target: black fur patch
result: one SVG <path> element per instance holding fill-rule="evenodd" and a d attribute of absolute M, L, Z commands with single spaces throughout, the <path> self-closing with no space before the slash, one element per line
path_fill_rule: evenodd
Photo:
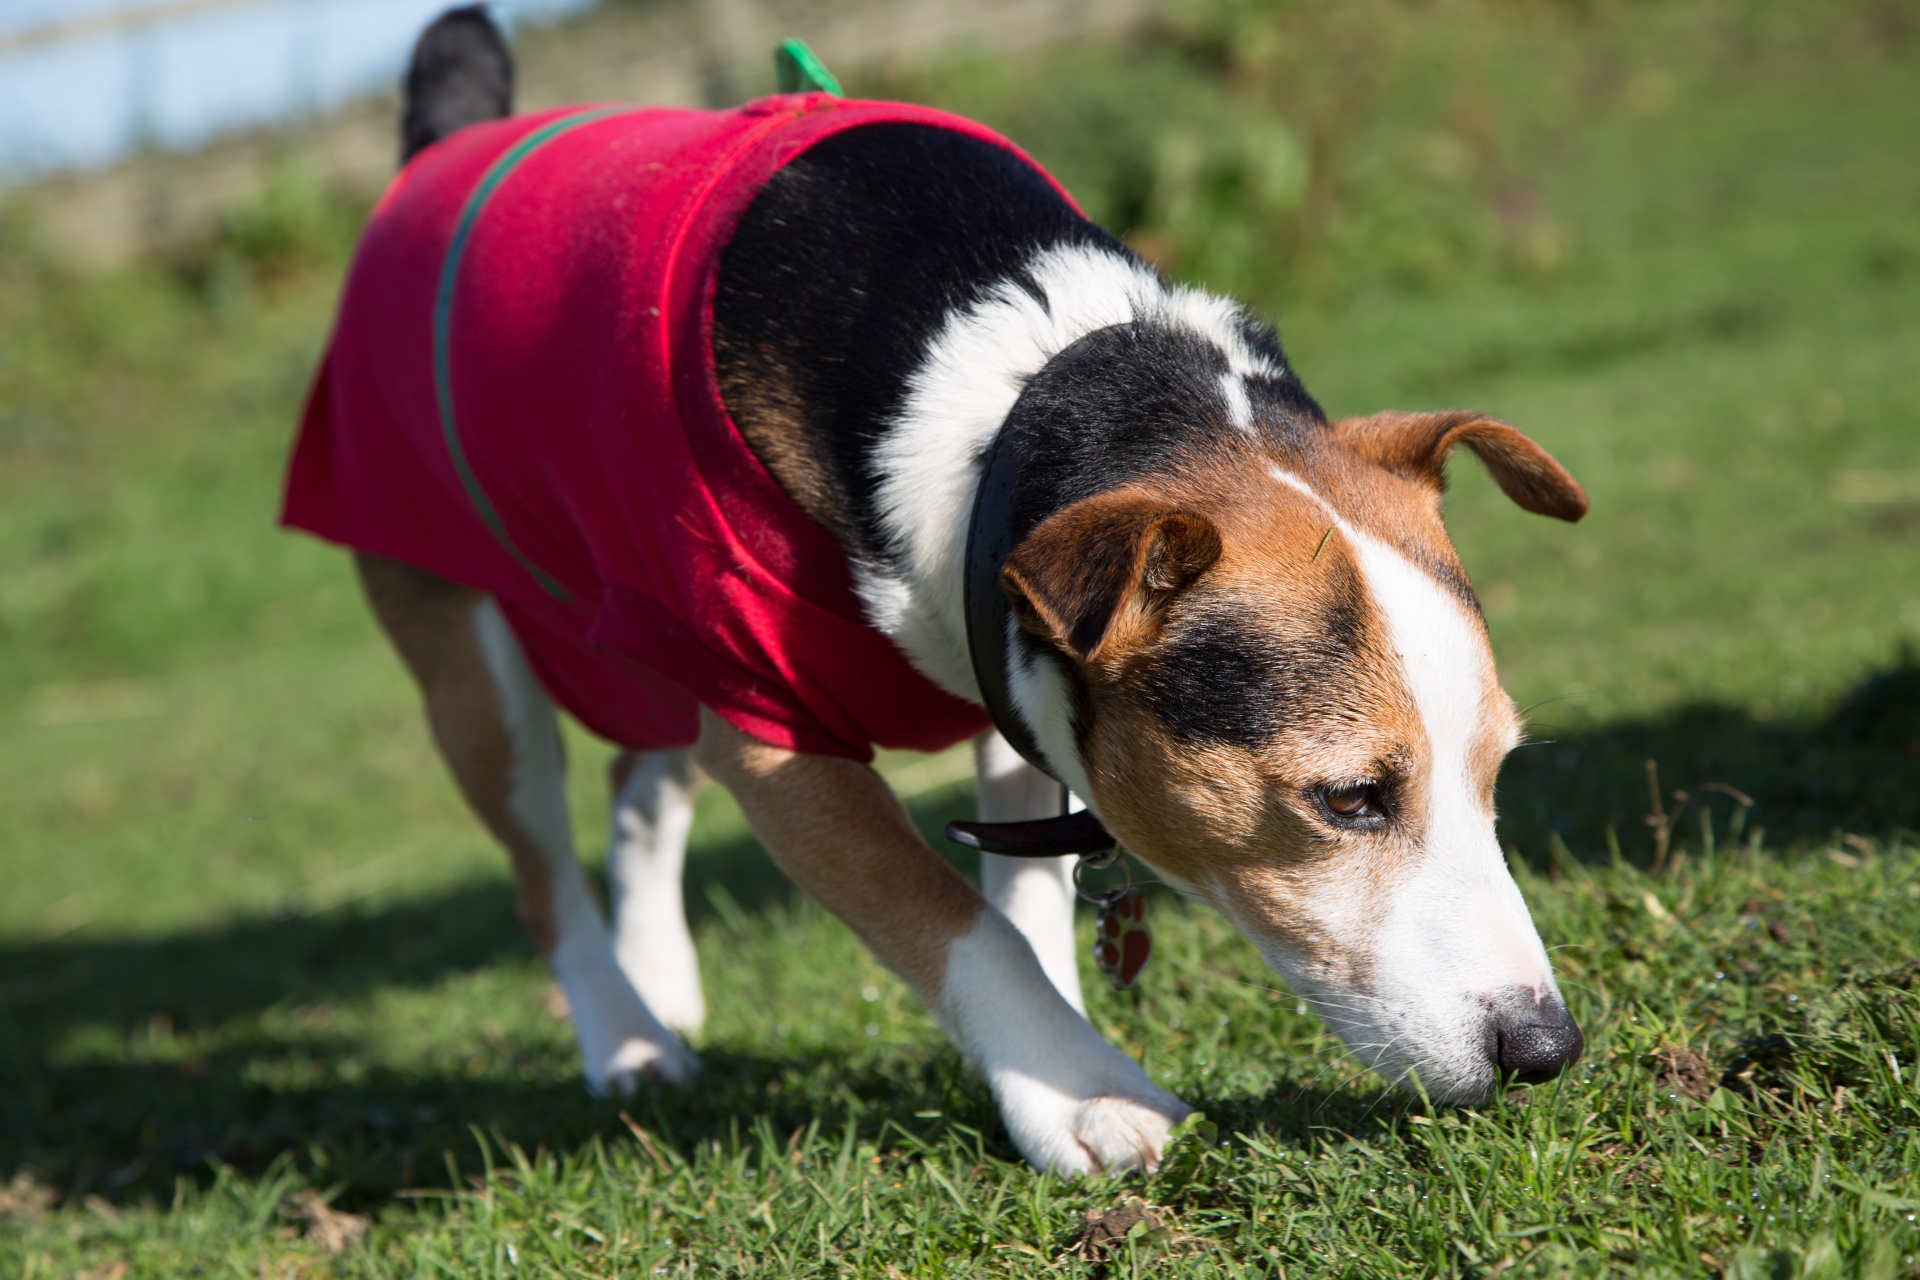
<path fill-rule="evenodd" d="M 1215 598 L 1171 620 L 1169 637 L 1139 675 L 1141 697 L 1179 742 L 1194 745 L 1224 745 L 1252 751 L 1270 744 L 1287 722 L 1310 707 L 1325 709 L 1331 696 L 1336 705 L 1363 643 L 1365 595 L 1358 576 L 1341 564 L 1331 599 L 1315 620 L 1303 620 L 1289 631 L 1309 639 L 1293 639 L 1259 627 L 1256 613 Z"/>
<path fill-rule="evenodd" d="M 1041 290 L 1023 268 L 1039 250 L 1058 244 L 1087 244 L 1125 253 L 1111 237 L 1075 213 L 1038 171 L 999 146 L 931 126 L 891 123 L 857 127 L 823 140 L 784 167 L 753 200 L 721 256 L 714 310 L 714 349 L 722 387 L 759 377 L 788 381 L 825 469 L 851 556 L 872 564 L 893 563 L 874 514 L 872 451 L 905 400 L 908 380 L 949 314 L 1009 278 L 1039 298 Z M 741 421 L 742 433 L 755 445 L 755 423 Z"/>
<path fill-rule="evenodd" d="M 1075 213 L 1037 170 L 998 146 L 935 127 L 892 122 L 858 127 L 819 142 L 782 169 L 754 199 L 722 253 L 714 309 L 714 350 L 721 386 L 775 385 L 789 388 L 809 453 L 821 459 L 851 557 L 887 568 L 896 563 L 875 511 L 873 451 L 904 403 L 908 381 L 949 316 L 1009 281 L 1047 307 L 1051 302 L 1025 267 L 1040 250 L 1079 244 L 1134 260 L 1113 237 Z M 1007 421 L 1022 463 L 1013 516 L 1016 537 L 1065 504 L 1172 466 L 1182 457 L 1234 435 L 1219 385 L 1226 358 L 1208 339 L 1185 328 L 1138 322 L 1089 335 L 1050 362 L 1031 382 Z M 1248 400 L 1259 429 L 1276 433 L 1325 427 L 1324 414 L 1292 374 L 1247 381 Z M 1285 356 L 1271 328 L 1244 314 L 1236 327 L 1246 344 L 1284 370 Z M 729 403 L 749 443 L 770 466 L 779 451 L 764 440 L 769 424 L 757 424 Z"/>
<path fill-rule="evenodd" d="M 1231 423 L 1220 380 L 1229 371 L 1225 352 L 1204 336 L 1186 327 L 1148 320 L 1109 327 L 1084 337 L 1058 355 L 1027 383 L 1005 426 L 1021 459 L 1012 520 L 1015 543 L 1047 516 L 1072 503 L 1153 475 L 1174 473 L 1211 454 L 1244 451 L 1247 438 Z M 1245 379 L 1254 428 L 1276 448 L 1296 447 L 1288 437 L 1327 429 L 1324 413 L 1290 373 L 1279 377 Z M 1283 369 L 1285 359 L 1271 330 L 1259 327 L 1247 330 L 1252 345 Z"/>

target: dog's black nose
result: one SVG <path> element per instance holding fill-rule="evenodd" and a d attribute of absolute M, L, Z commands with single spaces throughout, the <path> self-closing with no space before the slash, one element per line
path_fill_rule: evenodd
<path fill-rule="evenodd" d="M 1492 1020 L 1497 1066 L 1508 1079 L 1521 1083 L 1541 1083 L 1552 1079 L 1579 1059 L 1584 1049 L 1584 1035 L 1557 995 L 1537 1000 L 1531 990 L 1517 992 L 1496 1004 Z"/>

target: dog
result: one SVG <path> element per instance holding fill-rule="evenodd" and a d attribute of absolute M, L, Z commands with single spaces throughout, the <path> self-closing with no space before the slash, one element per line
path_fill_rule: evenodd
<path fill-rule="evenodd" d="M 869 761 L 874 744 L 932 749 L 973 738 L 982 819 L 1045 828 L 1065 789 L 1161 880 L 1223 912 L 1366 1064 L 1447 1104 L 1483 1101 L 1504 1077 L 1544 1081 L 1578 1058 L 1584 1044 L 1494 834 L 1494 779 L 1522 726 L 1497 677 L 1480 608 L 1440 519 L 1446 457 L 1465 445 L 1522 509 L 1577 521 L 1588 505 L 1578 482 L 1514 426 L 1466 411 L 1329 419 L 1298 379 L 1273 330 L 1227 300 L 1165 283 L 1006 139 L 938 111 L 803 92 L 713 112 L 596 106 L 514 118 L 507 47 L 477 8 L 447 12 L 422 35 L 408 76 L 402 172 L 369 223 L 294 453 L 283 522 L 351 547 L 372 611 L 421 687 L 431 733 L 467 800 L 513 860 L 520 914 L 565 991 L 589 1086 L 603 1095 L 694 1081 L 700 1064 L 684 1042 L 706 1012 L 679 883 L 696 787 L 708 776 L 728 787 L 775 862 L 910 985 L 986 1080 L 1016 1148 L 1036 1167 L 1074 1174 L 1153 1166 L 1186 1107 L 1086 1021 L 1073 936 L 1073 858 L 982 855 L 978 890 L 926 845 Z M 568 831 L 556 704 L 616 744 L 608 928 Z"/>

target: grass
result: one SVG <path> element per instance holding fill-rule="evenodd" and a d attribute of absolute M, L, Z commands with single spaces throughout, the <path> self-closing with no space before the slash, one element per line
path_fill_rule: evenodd
<path fill-rule="evenodd" d="M 31 228 L 0 220 L 0 1038 L 0 1276 L 1055 1274 L 1920 1276 L 1920 845 L 1920 668 L 1902 652 L 1920 629 L 1920 455 L 1907 416 L 1920 393 L 1918 20 L 1906 5 L 1351 5 L 1188 5 L 1139 46 L 999 67 L 969 61 L 880 86 L 1001 122 L 1175 273 L 1247 295 L 1279 316 L 1305 379 L 1336 413 L 1469 402 L 1525 425 L 1588 483 L 1595 512 L 1575 529 L 1523 517 L 1464 463 L 1449 518 L 1487 608 L 1504 677 L 1541 737 L 1502 776 L 1503 836 L 1592 1047 L 1572 1077 L 1463 1112 L 1382 1096 L 1220 919 L 1157 899 L 1158 958 L 1137 999 L 1094 993 L 1094 1022 L 1206 1115 L 1155 1176 L 1065 1185 L 1020 1165 L 979 1086 L 907 995 L 835 922 L 783 889 L 722 795 L 704 797 L 687 888 L 713 1013 L 699 1090 L 616 1105 L 587 1099 L 543 973 L 513 921 L 506 872 L 433 759 L 404 677 L 363 616 L 341 555 L 270 529 L 288 430 L 324 331 L 357 201 L 303 186 L 297 160 L 210 245 L 110 276 L 72 276 L 33 252 Z M 947 762 L 896 762 L 928 829 L 970 802 Z M 1104 1263 L 1077 1248 L 1083 1213 L 1153 1205 Z M 603 748 L 575 738 L 579 832 L 600 840 Z M 1659 772 L 1672 854 L 1656 875 L 1646 760 Z"/>

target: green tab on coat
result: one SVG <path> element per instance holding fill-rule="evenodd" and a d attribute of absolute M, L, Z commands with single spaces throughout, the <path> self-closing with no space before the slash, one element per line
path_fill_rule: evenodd
<path fill-rule="evenodd" d="M 845 96 L 840 82 L 809 47 L 798 38 L 788 38 L 775 49 L 776 86 L 780 93 L 823 92 L 839 97 Z"/>

